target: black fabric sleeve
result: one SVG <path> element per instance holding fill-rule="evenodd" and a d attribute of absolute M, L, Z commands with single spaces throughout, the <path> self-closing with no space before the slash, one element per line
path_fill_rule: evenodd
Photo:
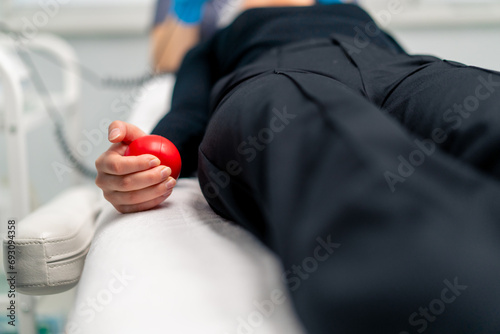
<path fill-rule="evenodd" d="M 187 177 L 192 175 L 197 169 L 198 148 L 202 140 L 209 117 L 209 98 L 213 82 L 215 63 L 211 52 L 210 40 L 195 47 L 187 53 L 177 74 L 177 78 L 173 93 L 171 109 L 152 131 L 152 134 L 160 135 L 172 141 L 179 151 L 182 159 L 182 166 L 181 177 Z"/>

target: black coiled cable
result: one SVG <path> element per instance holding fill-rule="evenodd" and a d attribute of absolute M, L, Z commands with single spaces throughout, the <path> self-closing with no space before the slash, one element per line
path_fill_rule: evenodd
<path fill-rule="evenodd" d="M 54 123 L 55 127 L 55 136 L 60 148 L 69 160 L 74 166 L 82 175 L 92 179 L 95 179 L 97 176 L 97 172 L 93 169 L 91 169 L 81 162 L 74 154 L 69 146 L 68 141 L 66 137 L 63 129 L 60 123 Z"/>
<path fill-rule="evenodd" d="M 145 84 L 163 74 L 147 73 L 141 76 L 133 78 L 134 77 L 128 78 L 116 78 L 110 77 L 101 79 L 101 85 L 105 87 L 110 87 L 125 88 L 141 86 Z"/>
<path fill-rule="evenodd" d="M 63 127 L 64 122 L 61 115 L 50 98 L 50 94 L 41 77 L 28 51 L 23 48 L 22 43 L 16 43 L 16 50 L 19 55 L 23 54 L 25 60 L 30 68 L 34 85 L 38 92 L 42 95 L 48 96 L 48 99 L 43 99 L 43 103 L 55 127 L 55 136 L 59 147 L 80 174 L 94 180 L 97 176 L 96 170 L 85 165 L 73 152 L 70 146 Z M 154 79 L 160 76 L 168 75 L 169 73 L 157 73 L 150 71 L 141 76 L 133 78 L 112 78 L 114 77 L 103 78 L 92 70 L 78 63 L 80 69 L 83 77 L 96 86 L 108 88 L 128 88 L 141 86 Z M 0 32 L 8 33 L 13 39 L 19 41 L 22 37 L 21 33 L 12 30 L 5 23 L 0 21 Z M 58 65 L 55 60 L 44 54 L 40 55 L 52 63 Z M 174 35 L 172 30 L 171 35 Z"/>
<path fill-rule="evenodd" d="M 69 160 L 74 166 L 74 168 L 84 176 L 94 179 L 98 176 L 95 170 L 88 167 L 81 161 L 77 158 L 69 146 L 69 142 L 64 132 L 63 125 L 62 127 L 63 121 L 61 114 L 57 110 L 53 101 L 50 97 L 50 94 L 34 64 L 30 55 L 26 50 L 20 50 L 18 47 L 18 54 L 23 54 L 26 63 L 31 69 L 33 83 L 38 92 L 42 95 L 48 96 L 48 99 L 43 99 L 43 103 L 54 125 L 56 140 L 60 148 Z"/>
<path fill-rule="evenodd" d="M 34 86 L 41 95 L 49 96 L 49 99 L 43 99 L 43 103 L 55 127 L 55 136 L 59 147 L 63 153 L 73 165 L 74 168 L 83 176 L 94 179 L 98 176 L 96 170 L 85 165 L 73 152 L 70 146 L 63 127 L 63 120 L 61 114 L 57 111 L 54 103 L 50 98 L 50 94 L 41 77 L 28 51 L 22 47 L 20 43 L 16 44 L 16 52 L 25 60 L 26 64 L 30 67 L 30 71 Z M 124 88 L 141 86 L 160 75 L 165 75 L 169 73 L 157 74 L 151 72 L 135 78 L 102 78 L 93 71 L 78 63 L 83 75 L 85 73 L 88 80 L 102 87 L 114 88 Z M 8 33 L 15 39 L 21 38 L 20 33 L 10 30 L 5 23 L 0 22 L 0 32 Z M 44 58 L 54 63 L 56 62 L 52 58 L 48 56 Z"/>

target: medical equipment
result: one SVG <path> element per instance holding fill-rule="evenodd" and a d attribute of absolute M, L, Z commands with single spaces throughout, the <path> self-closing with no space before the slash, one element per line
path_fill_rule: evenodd
<path fill-rule="evenodd" d="M 0 32 L 3 32 L 12 39 L 11 45 L 15 51 L 25 63 L 24 65 L 29 69 L 29 73 L 33 84 L 40 95 L 47 96 L 42 101 L 43 107 L 48 114 L 54 125 L 55 131 L 54 133 L 60 149 L 70 162 L 81 175 L 91 179 L 95 179 L 97 175 L 94 168 L 90 167 L 75 154 L 72 146 L 66 137 L 66 131 L 63 119 L 61 116 L 65 111 L 61 110 L 61 106 L 56 103 L 47 88 L 38 70 L 34 64 L 30 50 L 22 47 L 21 41 L 25 39 L 22 33 L 12 29 L 5 23 L 0 22 Z M 154 71 L 149 71 L 142 75 L 132 78 L 122 78 L 104 77 L 98 74 L 94 71 L 77 62 L 76 58 L 68 61 L 73 62 L 72 67 L 78 68 L 82 78 L 99 87 L 110 88 L 123 88 L 137 86 L 141 86 L 159 77 L 167 73 L 154 73 Z M 185 18 L 185 16 L 192 6 L 189 5 L 182 8 L 177 14 L 180 19 Z M 41 56 L 54 63 L 54 59 L 42 53 Z M 165 39 L 167 43 L 173 35 L 173 31 L 167 35 Z M 10 8 L 10 6 L 5 7 Z"/>
<path fill-rule="evenodd" d="M 11 38 L 11 46 L 14 50 L 24 62 L 24 64 L 29 70 L 30 77 L 39 95 L 47 97 L 42 100 L 43 107 L 48 114 L 54 125 L 55 130 L 54 134 L 57 142 L 62 152 L 81 174 L 91 179 L 95 179 L 97 175 L 94 168 L 89 167 L 75 155 L 71 144 L 66 137 L 66 132 L 63 119 L 61 116 L 64 112 L 61 108 L 54 100 L 32 59 L 32 50 L 22 47 L 21 43 L 16 42 L 22 39 L 21 34 L 8 28 L 8 27 L 0 21 L 0 32 L 4 32 L 9 34 Z M 141 86 L 155 79 L 166 75 L 168 73 L 159 73 L 147 72 L 141 76 L 127 78 L 103 77 L 78 62 L 75 57 L 75 59 L 67 61 L 72 63 L 72 67 L 78 68 L 83 78 L 95 85 L 105 88 L 123 88 Z M 57 60 L 50 55 L 41 52 L 41 56 L 50 62 L 60 66 Z"/>
<path fill-rule="evenodd" d="M 76 57 L 71 47 L 63 41 L 53 36 L 41 34 L 36 38 L 26 42 L 24 46 L 26 50 L 43 52 L 52 56 L 60 63 L 65 70 L 62 75 L 64 89 L 49 96 L 43 94 L 29 96 L 30 92 L 25 89 L 30 78 L 29 72 L 17 55 L 16 50 L 17 46 L 14 40 L 8 36 L 0 35 L 0 79 L 2 83 L 3 109 L 3 115 L 2 129 L 6 136 L 9 187 L 11 196 L 11 201 L 9 207 L 9 217 L 14 217 L 18 220 L 25 218 L 31 211 L 31 199 L 29 186 L 28 163 L 26 144 L 26 135 L 40 126 L 47 117 L 47 112 L 44 108 L 43 100 L 48 99 L 60 109 L 65 111 L 64 115 L 69 119 L 68 125 L 69 129 L 76 129 L 81 122 L 78 118 L 79 114 L 75 112 L 79 97 L 80 90 L 78 76 L 78 70 L 74 67 L 72 62 Z M 35 303 L 34 298 L 18 294 L 17 299 L 19 307 L 18 319 L 19 331 L 24 334 L 34 333 L 34 317 L 33 310 Z M 15 266 L 14 270 L 23 269 Z"/>

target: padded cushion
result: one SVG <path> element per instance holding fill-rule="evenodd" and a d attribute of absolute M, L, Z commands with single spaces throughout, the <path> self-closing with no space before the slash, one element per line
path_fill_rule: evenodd
<path fill-rule="evenodd" d="M 247 231 L 215 214 L 202 195 L 197 178 L 189 179 L 180 179 L 171 196 L 160 205 L 152 210 L 128 214 L 119 214 L 109 203 L 105 203 L 96 223 L 96 231 L 76 293 L 76 299 L 66 329 L 67 334 L 86 333 L 98 334 L 119 333 L 194 333 L 213 334 L 236 333 L 269 334 L 281 333 L 292 334 L 304 334 L 303 330 L 294 313 L 288 293 L 282 278 L 283 270 L 275 256 Z"/>
<path fill-rule="evenodd" d="M 82 186 L 66 191 L 47 204 L 35 211 L 19 222 L 16 227 L 16 265 L 17 278 L 16 285 L 19 292 L 32 295 L 41 295 L 58 293 L 69 289 L 77 283 L 83 269 L 84 261 L 94 234 L 95 223 L 98 207 L 98 192 L 96 187 Z M 8 240 L 4 238 L 4 265 L 6 272 L 9 272 L 6 259 L 8 252 Z"/>

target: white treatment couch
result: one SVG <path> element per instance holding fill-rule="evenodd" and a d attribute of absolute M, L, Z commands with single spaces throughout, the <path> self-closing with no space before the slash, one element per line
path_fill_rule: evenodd
<path fill-rule="evenodd" d="M 304 333 L 294 313 L 281 276 L 282 271 L 275 257 L 245 230 L 217 216 L 209 207 L 202 195 L 196 178 L 180 179 L 171 197 L 154 210 L 130 214 L 120 214 L 103 198 L 96 186 L 71 189 L 19 222 L 17 231 L 18 257 L 18 291 L 28 294 L 51 294 L 64 291 L 76 285 L 76 296 L 66 328 L 66 333 L 129 333 L 222 334 L 245 333 L 267 334 L 276 333 L 298 334 Z M 130 121 L 149 132 L 166 109 L 174 78 L 165 77 L 150 83 L 134 111 Z"/>

